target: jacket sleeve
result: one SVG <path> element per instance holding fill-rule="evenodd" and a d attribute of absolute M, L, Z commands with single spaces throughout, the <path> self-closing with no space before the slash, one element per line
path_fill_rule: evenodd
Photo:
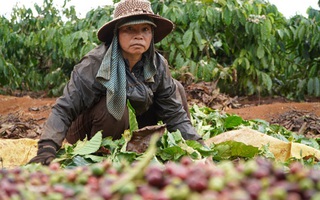
<path fill-rule="evenodd" d="M 178 130 L 180 131 L 184 139 L 191 140 L 198 140 L 202 138 L 197 134 L 195 129 L 192 125 L 185 111 L 182 106 L 181 102 L 178 101 L 176 97 L 176 87 L 173 79 L 170 73 L 169 68 L 167 62 L 164 58 L 159 55 L 161 64 L 157 66 L 162 66 L 165 68 L 162 70 L 158 70 L 160 71 L 159 78 L 159 85 L 155 94 L 155 98 L 154 99 L 158 117 L 163 120 L 163 121 L 167 126 L 168 131 L 172 132 Z"/>
<path fill-rule="evenodd" d="M 57 144 L 60 149 L 62 143 L 66 136 L 66 133 L 73 120 L 75 120 L 82 112 L 84 110 L 88 108 L 98 101 L 101 95 L 103 90 L 101 85 L 95 79 L 95 77 L 105 51 L 103 45 L 96 48 L 83 57 L 80 63 L 75 66 L 71 74 L 70 79 L 64 89 L 63 95 L 59 97 L 56 101 L 48 118 L 44 125 L 43 132 L 40 138 L 40 141 L 51 140 Z"/>

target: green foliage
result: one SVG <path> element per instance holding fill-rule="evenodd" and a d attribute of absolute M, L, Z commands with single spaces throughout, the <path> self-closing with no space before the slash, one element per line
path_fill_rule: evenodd
<path fill-rule="evenodd" d="M 267 145 L 259 148 L 236 141 L 228 141 L 217 144 L 213 144 L 208 147 L 203 146 L 196 141 L 184 139 L 179 131 L 175 132 L 167 132 L 155 143 L 157 150 L 154 154 L 154 162 L 161 163 L 165 163 L 171 161 L 178 161 L 184 157 L 188 157 L 194 160 L 201 160 L 209 157 L 218 162 L 225 160 L 231 160 L 235 158 L 251 159 L 259 155 L 269 158 L 274 158 L 274 156 L 269 150 Z M 193 120 L 193 124 L 204 140 L 223 133 L 229 130 L 236 130 L 245 127 L 256 130 L 262 133 L 287 142 L 301 143 L 319 150 L 320 148 L 319 143 L 314 139 L 303 136 L 290 131 L 279 125 L 271 125 L 267 122 L 263 120 L 245 120 L 236 115 L 222 114 L 217 111 L 207 107 L 199 107 L 195 105 L 190 111 Z M 110 160 L 115 165 L 119 166 L 125 162 L 131 163 L 140 159 L 144 154 L 128 151 L 125 149 L 131 137 L 131 131 L 126 130 L 120 139 L 114 141 L 112 137 L 101 138 L 101 131 L 89 140 L 79 141 L 75 144 L 71 145 L 66 145 L 58 151 L 57 157 L 55 161 L 59 162 L 63 167 L 72 167 L 100 162 L 103 160 Z M 99 154 L 95 153 L 100 146 L 105 149 L 108 149 L 110 152 L 106 154 Z M 317 163 L 313 160 L 313 164 Z"/>
<path fill-rule="evenodd" d="M 244 127 L 247 127 L 260 132 L 279 139 L 288 142 L 288 141 L 306 144 L 314 148 L 319 149 L 319 145 L 316 139 L 312 139 L 312 138 L 305 140 L 306 139 L 303 135 L 299 135 L 293 132 L 289 131 L 282 126 L 273 124 L 274 125 L 270 125 L 266 120 L 243 120 L 240 116 L 236 115 L 226 114 L 222 114 L 218 111 L 207 107 L 199 107 L 195 104 L 190 110 L 192 121 L 193 126 L 195 127 L 197 131 L 202 137 L 205 140 L 220 134 L 227 131 L 234 130 Z"/>
<path fill-rule="evenodd" d="M 50 96 L 56 96 L 60 95 L 66 82 L 67 81 L 74 66 L 86 53 L 97 45 L 96 30 L 106 21 L 110 19 L 111 10 L 106 10 L 102 8 L 87 13 L 87 20 L 77 18 L 74 7 L 64 8 L 61 14 L 55 7 L 52 0 L 44 0 L 42 7 L 36 4 L 34 5 L 37 14 L 34 14 L 30 8 L 14 8 L 10 21 L 2 16 L 0 19 L 1 27 L 5 27 L 0 30 L 1 46 L 5 47 L 0 49 L 0 67 L 1 87 L 5 87 L 15 91 L 16 89 L 29 91 L 46 90 Z"/>
<path fill-rule="evenodd" d="M 319 89 L 317 85 L 319 74 L 319 34 L 315 34 L 319 29 L 319 21 L 320 15 L 318 10 L 308 9 L 309 19 L 298 15 L 291 19 L 285 19 L 275 6 L 263 1 L 238 1 L 232 0 L 222 1 L 203 0 L 201 1 L 165 1 L 161 3 L 157 1 L 152 1 L 156 12 L 174 21 L 176 28 L 172 34 L 160 43 L 159 47 L 169 59 L 171 64 L 177 72 L 173 73 L 178 77 L 184 73 L 186 69 L 194 75 L 196 81 L 201 80 L 208 81 L 219 80 L 218 85 L 221 91 L 234 95 L 270 95 L 274 94 L 296 99 L 303 99 L 307 95 L 319 97 Z"/>
<path fill-rule="evenodd" d="M 172 20 L 175 25 L 175 30 L 155 47 L 167 58 L 172 68 L 174 76 L 178 79 L 186 72 L 191 72 L 196 81 L 216 81 L 221 91 L 233 95 L 279 95 L 289 98 L 302 100 L 307 96 L 319 97 L 320 57 L 320 37 L 319 33 L 320 11 L 311 8 L 307 10 L 308 18 L 298 15 L 288 19 L 284 18 L 275 6 L 263 1 L 210 0 L 194 1 L 188 0 L 166 1 L 151 0 L 152 7 L 155 12 Z M 111 19 L 114 6 L 108 6 L 89 11 L 84 19 L 78 18 L 74 7 L 66 7 L 68 0 L 65 1 L 65 5 L 59 10 L 53 6 L 53 0 L 44 0 L 42 6 L 35 4 L 35 13 L 29 8 L 14 8 L 10 20 L 0 16 L 0 40 L 2 48 L 0 50 L 0 87 L 12 90 L 46 90 L 51 96 L 59 96 L 74 66 L 87 52 L 99 44 L 96 35 L 98 28 Z"/>
<path fill-rule="evenodd" d="M 319 86 L 320 66 L 319 67 L 320 53 L 320 38 L 318 33 L 320 25 L 320 12 L 311 8 L 308 10 L 309 18 L 307 19 L 300 16 L 296 16 L 290 19 L 287 27 L 284 28 L 281 33 L 281 39 L 287 42 L 282 44 L 284 46 L 281 52 L 288 56 L 279 62 L 286 67 L 277 71 L 276 78 L 280 81 L 276 89 L 291 91 L 287 95 L 293 98 L 303 99 L 305 95 L 319 97 L 320 90 Z"/>

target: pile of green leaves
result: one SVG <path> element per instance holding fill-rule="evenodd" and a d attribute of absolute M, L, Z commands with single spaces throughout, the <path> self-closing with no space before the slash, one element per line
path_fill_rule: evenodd
<path fill-rule="evenodd" d="M 209 158 L 216 162 L 224 160 L 231 160 L 237 158 L 241 158 L 247 160 L 258 156 L 262 156 L 273 159 L 273 154 L 269 151 L 267 146 L 261 149 L 256 147 L 239 142 L 233 141 L 229 141 L 208 147 L 202 145 L 196 141 L 183 139 L 182 134 L 178 131 L 176 132 L 167 132 L 157 140 L 156 145 L 157 150 L 154 156 L 153 161 L 157 163 L 165 163 L 169 161 L 178 161 L 184 157 L 188 157 L 194 160 L 200 160 Z M 131 134 L 130 130 L 126 130 L 121 139 L 113 140 L 111 137 L 103 138 L 101 132 L 96 133 L 90 140 L 79 141 L 73 145 L 65 145 L 58 153 L 56 161 L 60 163 L 63 167 L 68 168 L 77 166 L 88 165 L 108 160 L 116 165 L 120 165 L 124 162 L 128 163 L 132 163 L 140 159 L 143 154 L 127 151 L 126 146 L 130 140 Z M 222 114 L 218 111 L 205 107 L 200 108 L 196 105 L 191 108 L 191 113 L 194 125 L 199 133 L 205 140 L 221 133 L 231 130 L 235 130 L 244 127 L 248 127 L 280 139 L 286 141 L 291 141 L 305 144 L 313 147 L 319 149 L 318 141 L 301 136 L 289 131 L 282 127 L 277 125 L 269 125 L 266 121 L 260 120 L 245 120 L 236 115 Z M 316 164 L 312 162 L 308 164 Z"/>
<path fill-rule="evenodd" d="M 296 133 L 288 130 L 282 126 L 277 124 L 271 124 L 265 120 L 259 119 L 245 120 L 238 115 L 230 114 L 224 114 L 220 112 L 222 111 L 212 109 L 205 106 L 201 108 L 194 104 L 190 110 L 192 117 L 193 124 L 196 128 L 199 134 L 205 139 L 207 139 L 227 131 L 239 129 L 243 127 L 247 127 L 260 132 L 287 142 L 295 142 L 305 144 L 312 147 L 316 149 L 320 149 L 319 143 L 319 139 L 315 138 L 308 138 L 301 134 Z"/>

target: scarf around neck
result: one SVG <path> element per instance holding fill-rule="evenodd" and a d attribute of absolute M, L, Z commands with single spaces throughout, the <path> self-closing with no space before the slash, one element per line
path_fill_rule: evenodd
<path fill-rule="evenodd" d="M 96 77 L 99 82 L 106 88 L 106 105 L 109 112 L 115 119 L 119 121 L 123 116 L 125 109 L 127 97 L 126 96 L 126 66 L 123 58 L 121 53 L 121 49 L 118 44 L 118 39 L 115 35 L 112 42 L 103 59 L 97 74 Z M 153 76 L 156 74 L 156 69 L 155 64 L 153 59 L 154 55 L 154 46 L 152 41 L 149 49 L 146 53 L 146 59 L 144 63 L 144 77 L 146 82 L 154 82 Z"/>

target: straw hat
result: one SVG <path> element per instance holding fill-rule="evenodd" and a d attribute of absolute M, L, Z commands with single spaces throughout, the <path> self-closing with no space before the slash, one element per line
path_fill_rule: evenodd
<path fill-rule="evenodd" d="M 121 0 L 115 8 L 114 13 L 113 19 L 102 26 L 98 31 L 97 35 L 99 40 L 103 42 L 110 43 L 112 41 L 116 24 L 121 20 L 124 20 L 133 17 L 146 17 L 151 19 L 156 26 L 154 29 L 154 42 L 156 43 L 160 41 L 165 37 L 173 30 L 174 26 L 173 22 L 156 14 L 152 11 L 151 4 L 148 0 Z"/>

